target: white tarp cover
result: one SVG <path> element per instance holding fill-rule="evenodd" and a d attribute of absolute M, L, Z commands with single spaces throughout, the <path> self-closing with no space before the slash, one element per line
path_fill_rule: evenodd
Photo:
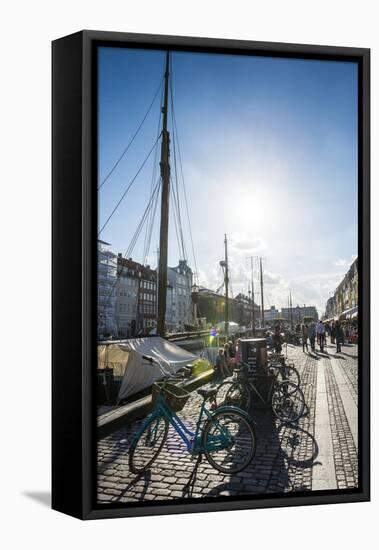
<path fill-rule="evenodd" d="M 229 334 L 234 334 L 239 331 L 239 325 L 236 323 L 232 321 L 229 321 L 228 326 L 229 324 L 228 328 Z M 221 333 L 224 333 L 225 331 L 225 323 L 224 321 L 219 323 L 216 326 L 217 331 Z"/>
<path fill-rule="evenodd" d="M 176 373 L 179 369 L 195 361 L 199 357 L 159 337 L 148 337 L 150 338 L 129 339 L 124 342 L 104 345 L 98 345 L 98 368 L 110 367 L 114 369 L 114 375 L 122 377 L 118 400 L 124 399 L 148 387 L 165 376 Z M 152 357 L 153 363 L 143 357 Z"/>

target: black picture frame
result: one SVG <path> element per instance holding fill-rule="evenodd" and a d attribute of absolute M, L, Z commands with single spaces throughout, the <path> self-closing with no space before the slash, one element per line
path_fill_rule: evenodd
<path fill-rule="evenodd" d="M 52 254 L 53 302 L 52 321 L 52 508 L 81 519 L 89 519 L 227 510 L 367 501 L 370 497 L 370 50 L 361 48 L 292 44 L 94 31 L 85 30 L 52 42 L 52 118 L 53 245 Z M 358 65 L 359 79 L 359 158 L 358 162 L 359 284 L 360 315 L 359 320 L 360 347 L 359 362 L 359 488 L 353 490 L 327 491 L 305 494 L 288 494 L 279 497 L 267 495 L 251 498 L 239 497 L 181 501 L 112 506 L 96 504 L 96 415 L 95 411 L 96 367 L 96 252 L 97 216 L 96 100 L 96 48 L 101 45 L 126 47 L 300 58 L 355 61 Z"/>

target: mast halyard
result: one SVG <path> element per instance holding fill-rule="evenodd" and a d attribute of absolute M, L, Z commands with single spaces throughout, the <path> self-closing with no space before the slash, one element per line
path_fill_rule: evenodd
<path fill-rule="evenodd" d="M 167 50 L 166 57 L 166 66 L 164 78 L 165 79 L 164 90 L 164 100 L 162 108 L 163 119 L 162 128 L 161 156 L 160 165 L 161 182 L 162 187 L 161 192 L 161 208 L 160 231 L 159 256 L 158 285 L 158 311 L 157 332 L 158 336 L 164 337 L 165 333 L 166 300 L 167 286 L 168 241 L 169 205 L 170 183 L 170 175 L 169 152 L 170 140 L 169 133 L 167 129 L 168 111 L 169 75 L 169 53 Z"/>

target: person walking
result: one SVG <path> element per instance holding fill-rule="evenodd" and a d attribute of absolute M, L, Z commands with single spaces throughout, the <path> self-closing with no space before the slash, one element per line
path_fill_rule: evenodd
<path fill-rule="evenodd" d="M 236 349 L 234 344 L 233 341 L 229 341 L 228 344 L 228 367 L 231 372 L 233 372 L 234 366 L 235 365 Z"/>
<path fill-rule="evenodd" d="M 280 325 L 276 325 L 273 337 L 273 342 L 275 353 L 280 354 L 281 354 L 282 350 L 282 341 L 283 343 L 282 337 L 280 331 Z"/>
<path fill-rule="evenodd" d="M 340 321 L 336 321 L 335 326 L 335 331 L 336 349 L 336 353 L 340 353 L 341 351 L 341 343 L 342 345 L 344 335 L 343 334 L 343 330 L 341 326 Z"/>
<path fill-rule="evenodd" d="M 324 349 L 325 333 L 325 327 L 322 321 L 321 320 L 317 323 L 316 328 L 316 334 L 318 342 L 320 348 L 320 352 L 323 353 Z"/>
<path fill-rule="evenodd" d="M 335 344 L 335 324 L 334 320 L 331 324 L 330 332 L 331 344 Z"/>
<path fill-rule="evenodd" d="M 316 330 L 316 326 L 314 322 L 313 321 L 309 324 L 308 329 L 308 336 L 310 343 L 312 352 L 315 352 L 315 348 Z"/>
<path fill-rule="evenodd" d="M 302 325 L 302 344 L 303 352 L 305 352 L 305 347 L 308 353 L 308 325 L 304 323 Z"/>

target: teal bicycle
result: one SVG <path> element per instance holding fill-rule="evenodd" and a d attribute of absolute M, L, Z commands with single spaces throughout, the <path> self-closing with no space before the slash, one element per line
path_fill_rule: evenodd
<path fill-rule="evenodd" d="M 209 400 L 214 402 L 217 389 L 200 389 L 196 391 L 203 399 L 194 433 L 188 428 L 176 413 L 182 409 L 190 396 L 188 392 L 179 386 L 167 382 L 158 382 L 153 385 L 153 410 L 143 423 L 137 432 L 131 444 L 129 451 L 129 469 L 136 474 L 142 474 L 151 467 L 161 451 L 168 437 L 169 425 L 175 430 L 185 444 L 188 452 L 193 456 L 197 455 L 199 463 L 204 454 L 208 461 L 217 471 L 227 474 L 234 474 L 246 468 L 254 458 L 256 447 L 256 438 L 255 429 L 249 416 L 246 412 L 234 406 L 219 407 L 214 411 L 209 411 L 205 404 Z"/>

